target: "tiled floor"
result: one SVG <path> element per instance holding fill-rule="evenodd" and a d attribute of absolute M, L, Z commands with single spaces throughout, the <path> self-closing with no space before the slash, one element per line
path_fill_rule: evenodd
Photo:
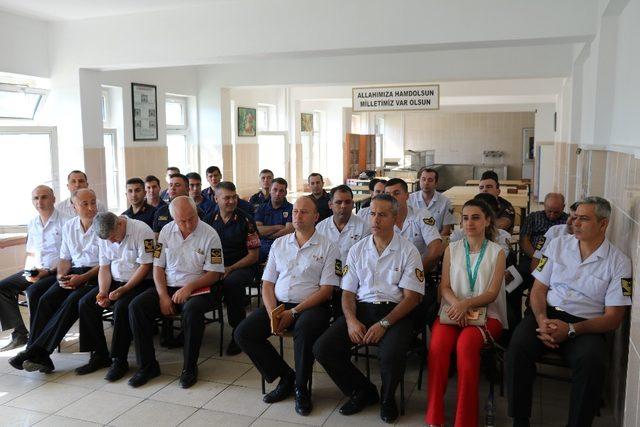
<path fill-rule="evenodd" d="M 232 357 L 218 357 L 219 330 L 215 324 L 207 327 L 201 356 L 199 382 L 188 390 L 181 389 L 177 383 L 182 361 L 181 349 L 169 351 L 156 347 L 163 374 L 137 390 L 126 385 L 128 377 L 115 383 L 103 381 L 104 370 L 85 376 L 76 376 L 72 369 L 86 362 L 88 355 L 77 352 L 77 325 L 72 330 L 63 344 L 62 352 L 51 355 L 57 370 L 49 375 L 14 370 L 6 361 L 17 352 L 0 353 L 0 426 L 60 426 L 67 427 L 105 425 L 116 426 L 291 426 L 295 425 L 340 426 L 381 425 L 377 407 L 370 407 L 362 413 L 348 418 L 339 414 L 338 409 L 344 398 L 319 365 L 315 365 L 313 383 L 313 413 L 307 417 L 298 416 L 293 409 L 293 398 L 273 405 L 263 404 L 260 388 L 260 376 L 245 354 Z M 535 426 L 565 426 L 569 384 L 553 380 L 541 379 L 537 382 L 532 421 Z M 396 424 L 410 426 L 423 425 L 426 396 L 424 389 L 417 391 L 418 361 L 416 357 L 409 360 L 406 376 L 407 411 Z M 509 426 L 510 422 L 506 415 L 506 398 L 496 396 L 496 426 Z M 447 413 L 450 421 L 455 405 L 455 379 L 451 379 L 446 398 Z M 603 416 L 596 420 L 596 426 L 613 426 L 614 422 L 607 408 L 603 408 Z M 481 421 L 484 421 L 484 406 L 488 392 L 488 384 L 483 380 L 480 389 Z M 285 342 L 285 358 L 292 361 L 291 342 L 288 338 Z M 377 361 L 371 362 L 373 380 L 378 383 Z M 8 341 L 5 333 L 0 345 Z M 130 363 L 134 364 L 134 356 L 130 354 Z"/>

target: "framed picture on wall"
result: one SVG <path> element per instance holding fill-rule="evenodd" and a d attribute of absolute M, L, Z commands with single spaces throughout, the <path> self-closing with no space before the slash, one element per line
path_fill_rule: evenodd
<path fill-rule="evenodd" d="M 157 118 L 157 87 L 153 85 L 142 84 L 138 83 L 131 83 L 132 97 L 133 137 L 133 141 L 144 140 L 158 140 L 158 135 L 157 131 L 158 127 Z"/>
<path fill-rule="evenodd" d="M 307 113 L 301 113 L 301 132 L 313 132 L 313 114 Z"/>
<path fill-rule="evenodd" d="M 238 135 L 240 137 L 256 137 L 256 109 L 252 108 L 238 107 L 238 115 L 237 119 Z"/>

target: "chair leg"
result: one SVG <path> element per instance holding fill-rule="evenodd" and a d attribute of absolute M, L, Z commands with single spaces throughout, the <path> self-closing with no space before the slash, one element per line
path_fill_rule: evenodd
<path fill-rule="evenodd" d="M 222 306 L 221 304 L 218 308 L 218 315 L 220 323 L 220 333 L 219 354 L 221 358 L 223 356 L 224 340 L 224 320 L 223 315 Z"/>
<path fill-rule="evenodd" d="M 369 349 L 368 345 L 365 345 L 365 355 L 366 361 L 365 359 L 366 367 L 366 372 L 367 378 L 370 382 L 370 358 Z"/>
<path fill-rule="evenodd" d="M 281 358 L 282 356 L 284 359 L 284 347 L 283 342 L 283 338 L 282 334 L 279 338 L 279 344 Z"/>
<path fill-rule="evenodd" d="M 264 377 L 261 376 L 261 383 L 262 393 L 263 395 L 266 394 L 266 386 Z"/>

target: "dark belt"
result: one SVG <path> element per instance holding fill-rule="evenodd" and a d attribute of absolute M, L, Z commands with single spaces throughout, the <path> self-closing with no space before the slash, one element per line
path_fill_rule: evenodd
<path fill-rule="evenodd" d="M 388 301 L 379 301 L 375 302 L 361 302 L 358 304 L 375 305 L 395 305 L 399 304 L 394 302 Z"/>
<path fill-rule="evenodd" d="M 587 319 L 581 317 L 575 316 L 567 312 L 560 307 L 556 306 L 551 306 L 547 305 L 547 315 L 550 317 L 554 317 L 565 322 L 570 323 L 574 323 L 581 322 Z"/>

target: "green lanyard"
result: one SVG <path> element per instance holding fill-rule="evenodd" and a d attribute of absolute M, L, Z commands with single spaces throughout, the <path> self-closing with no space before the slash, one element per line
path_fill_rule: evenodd
<path fill-rule="evenodd" d="M 471 266 L 470 255 L 470 247 L 467 239 L 464 239 L 464 244 L 466 259 L 466 267 L 471 293 L 473 294 L 480 264 L 484 256 L 488 242 L 489 241 L 485 239 L 482 244 L 478 257 L 472 272 Z"/>

